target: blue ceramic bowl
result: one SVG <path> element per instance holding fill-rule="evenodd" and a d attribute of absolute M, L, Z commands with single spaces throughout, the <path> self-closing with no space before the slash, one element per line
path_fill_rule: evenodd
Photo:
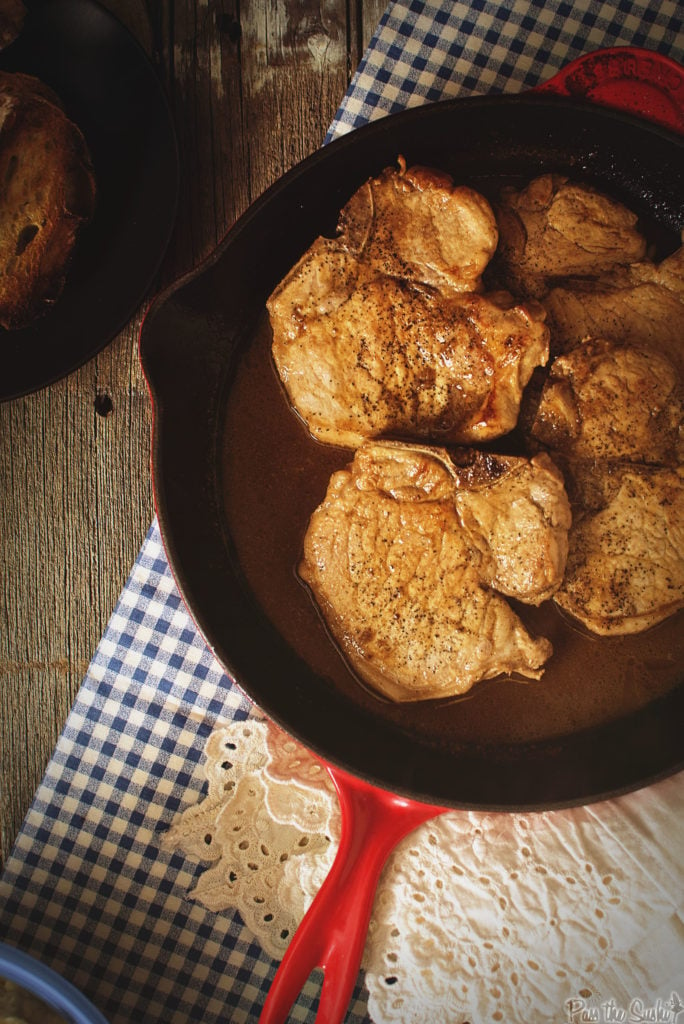
<path fill-rule="evenodd" d="M 4 943 L 0 943 L 0 976 L 9 980 L 22 987 L 41 1000 L 51 1009 L 62 1015 L 69 1024 L 109 1024 L 106 1020 L 84 995 L 57 973 L 32 957 Z"/>

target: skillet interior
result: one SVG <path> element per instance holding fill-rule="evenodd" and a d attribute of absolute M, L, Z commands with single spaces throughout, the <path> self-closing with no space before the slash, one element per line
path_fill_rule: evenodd
<path fill-rule="evenodd" d="M 684 222 L 682 140 L 632 117 L 559 100 L 534 97 L 498 97 L 440 103 L 388 117 L 327 146 L 280 180 L 241 218 L 206 265 L 159 297 L 148 313 L 141 336 L 141 354 L 155 408 L 153 465 L 157 506 L 163 538 L 180 591 L 209 646 L 250 698 L 279 724 L 324 758 L 385 788 L 443 805 L 511 809 L 574 804 L 634 788 L 684 765 L 683 683 L 631 713 L 596 727 L 523 741 L 486 742 L 476 736 L 456 740 L 447 733 L 412 730 L 409 721 L 384 713 L 382 705 L 358 701 L 316 673 L 275 626 L 245 578 L 224 501 L 224 452 L 234 439 L 226 430 L 226 412 L 240 359 L 254 347 L 266 297 L 317 234 L 333 232 L 340 207 L 361 182 L 404 155 L 408 162 L 431 164 L 451 172 L 455 179 L 484 189 L 497 181 L 555 171 L 593 182 L 640 213 L 672 240 Z M 255 405 L 253 430 L 261 429 Z"/>

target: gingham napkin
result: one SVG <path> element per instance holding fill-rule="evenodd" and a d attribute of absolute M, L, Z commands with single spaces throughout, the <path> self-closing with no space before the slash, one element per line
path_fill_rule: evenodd
<path fill-rule="evenodd" d="M 208 651 L 179 599 L 154 522 L 150 530 L 83 683 L 0 882 L 0 937 L 47 962 L 83 990 L 114 1024 L 206 1024 L 256 1021 L 276 965 L 263 953 L 237 915 L 211 913 L 187 899 L 201 868 L 161 849 L 159 838 L 182 807 L 201 801 L 204 781 L 200 763 L 205 740 L 217 723 L 249 717 L 252 709 Z M 485 0 L 443 3 L 400 0 L 389 4 L 328 134 L 329 139 L 386 113 L 441 98 L 500 91 L 518 92 L 546 79 L 573 57 L 607 45 L 639 45 L 684 61 L 683 12 L 677 1 L 514 0 L 503 7 Z M 311 985 L 300 998 L 291 1019 L 306 1022 L 314 1020 L 317 988 Z M 346 1019 L 352 1024 L 369 1021 L 361 984 Z"/>

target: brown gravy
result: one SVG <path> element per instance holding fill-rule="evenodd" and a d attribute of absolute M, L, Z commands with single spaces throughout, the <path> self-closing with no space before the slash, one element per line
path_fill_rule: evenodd
<path fill-rule="evenodd" d="M 596 726 L 636 710 L 675 687 L 682 678 L 684 617 L 682 611 L 648 632 L 625 638 L 595 638 L 567 620 L 550 601 L 536 609 L 516 604 L 516 610 L 530 630 L 550 638 L 555 649 L 541 681 L 494 680 L 478 684 L 463 698 L 449 701 L 394 704 L 372 693 L 353 675 L 329 635 L 313 601 L 296 572 L 309 517 L 325 495 L 330 475 L 351 461 L 351 451 L 322 445 L 314 441 L 287 401 L 270 357 L 271 332 L 265 313 L 241 358 L 227 399 L 222 468 L 225 511 L 243 571 L 261 605 L 283 637 L 316 672 L 343 690 L 352 700 L 437 744 L 536 741 Z"/>

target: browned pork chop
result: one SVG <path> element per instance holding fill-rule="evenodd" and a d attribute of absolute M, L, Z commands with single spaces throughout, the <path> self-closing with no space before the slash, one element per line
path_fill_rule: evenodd
<path fill-rule="evenodd" d="M 601 635 L 624 635 L 640 632 L 667 618 L 684 605 L 684 469 L 605 462 L 601 463 L 575 463 L 572 468 L 572 486 L 579 499 L 573 506 L 573 515 L 577 517 L 570 534 L 570 549 L 564 582 L 554 598 L 558 605 L 595 633 Z"/>
<path fill-rule="evenodd" d="M 598 277 L 594 280 L 568 280 L 552 289 L 542 302 L 547 310 L 553 350 L 563 352 L 588 337 L 603 337 L 617 342 L 651 349 L 666 354 L 682 374 L 684 365 L 684 249 L 681 248 L 658 264 L 644 261 Z"/>
<path fill-rule="evenodd" d="M 408 168 L 400 157 L 398 169 L 387 168 L 377 178 L 368 180 L 351 198 L 340 213 L 337 243 L 359 259 L 358 274 L 374 276 L 378 273 L 434 287 L 467 291 L 480 290 L 481 276 L 496 249 L 498 238 L 495 216 L 488 200 L 467 186 L 455 186 L 450 175 L 436 169 L 419 166 Z"/>
<path fill-rule="evenodd" d="M 537 604 L 560 586 L 566 559 L 570 513 L 562 479 L 552 462 L 544 455 L 535 460 L 470 453 L 461 468 L 454 464 L 445 450 L 390 442 L 367 442 L 358 449 L 350 466 L 332 476 L 325 499 L 311 517 L 299 573 L 311 589 L 331 632 L 359 677 L 383 695 L 400 702 L 460 695 L 480 680 L 513 673 L 538 679 L 553 648 L 547 639 L 531 637 L 501 592 Z"/>
<path fill-rule="evenodd" d="M 654 352 L 601 339 L 586 342 L 553 360 L 531 431 L 534 436 L 554 451 L 561 451 L 576 458 L 619 459 L 649 463 L 677 462 L 681 456 L 682 432 L 684 417 L 684 394 L 677 370 L 666 357 Z"/>
<path fill-rule="evenodd" d="M 586 185 L 572 182 L 562 176 L 547 174 L 534 180 L 522 190 L 504 189 L 497 209 L 497 219 L 500 235 L 497 263 L 506 285 L 517 296 L 543 296 L 555 279 L 571 276 L 593 276 L 642 259 L 646 250 L 646 241 L 637 228 L 637 216 L 621 204 Z"/>
<path fill-rule="evenodd" d="M 684 408 L 681 380 L 670 360 L 654 351 L 599 340 L 586 342 L 553 361 L 532 429 L 534 437 L 548 446 L 564 471 L 573 513 L 568 562 L 564 583 L 555 596 L 556 603 L 598 635 L 622 635 L 641 631 L 672 615 L 684 602 L 684 495 L 681 462 L 682 427 Z"/>
<path fill-rule="evenodd" d="M 518 306 L 508 293 L 481 294 L 481 275 L 496 247 L 497 233 L 492 210 L 483 198 L 468 188 L 457 188 L 446 174 L 422 168 L 386 172 L 362 186 L 340 214 L 340 234 L 334 239 L 319 238 L 274 291 L 267 304 L 273 331 L 273 358 L 291 402 L 318 441 L 355 447 L 368 437 L 390 436 L 464 443 L 501 436 L 516 425 L 522 393 L 535 368 L 548 359 L 548 332 L 540 305 Z"/>
<path fill-rule="evenodd" d="M 552 460 L 543 453 L 531 459 L 481 453 L 471 450 L 459 452 L 454 501 L 461 523 L 481 557 L 480 571 L 484 582 L 498 592 L 535 606 L 550 598 L 558 588 L 565 566 L 571 517 L 562 474 Z"/>
<path fill-rule="evenodd" d="M 488 296 L 472 293 L 445 295 L 419 289 L 393 278 L 379 278 L 356 289 L 337 307 L 298 326 L 293 338 L 280 337 L 273 347 L 280 375 L 298 411 L 318 441 L 355 447 L 368 437 L 392 436 L 462 442 L 482 441 L 502 435 L 516 426 L 522 392 L 535 367 L 546 360 L 548 349 L 547 328 L 504 295 Z"/>

